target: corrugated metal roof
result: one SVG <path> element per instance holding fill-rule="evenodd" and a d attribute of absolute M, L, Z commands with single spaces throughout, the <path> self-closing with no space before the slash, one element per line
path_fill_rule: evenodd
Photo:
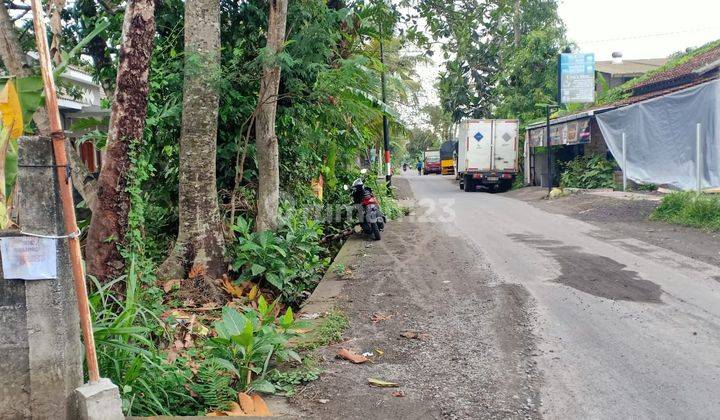
<path fill-rule="evenodd" d="M 669 60 L 666 58 L 659 58 L 655 59 L 643 59 L 623 60 L 622 63 L 616 63 L 612 61 L 596 61 L 596 71 L 609 74 L 615 76 L 637 76 L 656 69 L 664 65 Z"/>

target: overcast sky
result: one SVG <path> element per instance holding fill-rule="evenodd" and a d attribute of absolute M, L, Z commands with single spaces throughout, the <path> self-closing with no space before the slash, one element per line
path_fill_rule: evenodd
<path fill-rule="evenodd" d="M 597 60 L 609 60 L 613 51 L 621 51 L 625 59 L 665 57 L 688 47 L 695 47 L 720 38 L 720 0 L 603 0 L 599 1 L 581 0 L 559 0 L 559 14 L 566 26 L 568 38 L 576 42 L 581 52 L 595 52 Z"/>
<path fill-rule="evenodd" d="M 580 52 L 594 52 L 597 60 L 609 60 L 613 51 L 622 52 L 625 59 L 649 58 L 665 57 L 675 52 L 684 50 L 688 47 L 696 47 L 720 38 L 720 0 L 558 0 L 560 16 L 566 24 L 568 38 L 576 43 Z M 437 103 L 438 99 L 433 86 L 442 65 L 438 62 L 418 68 L 425 91 L 420 99 L 422 103 Z"/>

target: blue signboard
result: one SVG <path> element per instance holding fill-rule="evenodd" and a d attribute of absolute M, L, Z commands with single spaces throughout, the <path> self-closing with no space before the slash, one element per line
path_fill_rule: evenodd
<path fill-rule="evenodd" d="M 482 140 L 484 136 L 479 132 L 477 132 L 474 136 L 474 137 L 478 142 Z"/>
<path fill-rule="evenodd" d="M 563 53 L 560 57 L 560 97 L 561 103 L 591 103 L 595 101 L 595 58 L 593 53 Z"/>

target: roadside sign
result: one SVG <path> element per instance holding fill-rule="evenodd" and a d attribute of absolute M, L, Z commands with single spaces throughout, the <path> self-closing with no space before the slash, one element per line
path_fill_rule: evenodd
<path fill-rule="evenodd" d="M 560 97 L 561 103 L 565 104 L 572 103 L 591 103 L 595 101 L 595 58 L 593 53 L 564 53 L 560 55 L 560 64 L 559 68 L 560 74 L 559 81 Z"/>
<path fill-rule="evenodd" d="M 16 236 L 0 238 L 0 253 L 2 261 L 3 278 L 8 279 L 37 280 L 53 279 L 57 278 L 57 256 L 56 239 L 47 238 Z"/>

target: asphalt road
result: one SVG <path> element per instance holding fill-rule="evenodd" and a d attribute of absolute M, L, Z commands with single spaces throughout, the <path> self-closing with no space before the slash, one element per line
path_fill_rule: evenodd
<path fill-rule="evenodd" d="M 490 271 L 495 282 L 521 285 L 529 294 L 536 352 L 534 356 L 542 378 L 540 390 L 541 414 L 547 418 L 720 418 L 720 268 L 635 239 L 603 234 L 603 228 L 561 215 L 548 213 L 524 202 L 498 194 L 461 192 L 451 177 L 413 175 L 409 170 L 407 176 L 418 204 L 417 223 L 440 223 L 447 232 L 458 239 L 457 246 L 474 245 L 479 269 Z"/>

